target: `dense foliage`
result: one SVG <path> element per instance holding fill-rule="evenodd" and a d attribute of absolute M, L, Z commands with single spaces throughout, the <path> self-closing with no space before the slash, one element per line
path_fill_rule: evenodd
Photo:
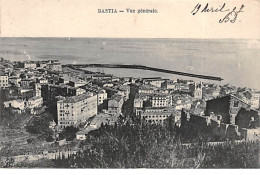
<path fill-rule="evenodd" d="M 259 143 L 227 143 L 223 145 L 211 146 L 207 146 L 203 148 L 203 152 L 204 152 L 206 156 L 201 166 L 203 168 L 258 168 L 260 167 L 259 163 Z M 196 146 L 195 148 L 190 148 L 191 150 L 193 149 L 197 150 Z"/>
<path fill-rule="evenodd" d="M 128 124 L 117 126 L 104 126 L 98 130 L 93 131 L 88 134 L 86 141 L 82 142 L 80 146 L 83 151 L 81 151 L 67 159 L 59 158 L 53 161 L 57 167 L 62 167 L 66 168 L 70 167 L 81 168 L 254 168 L 259 167 L 258 163 L 259 147 L 259 143 L 241 143 L 227 142 L 223 144 L 212 146 L 205 143 L 200 144 L 196 143 L 188 146 L 181 145 L 179 136 L 176 136 L 176 130 L 163 126 L 146 124 L 138 125 L 126 123 Z"/>
<path fill-rule="evenodd" d="M 41 115 L 41 116 L 33 118 L 25 127 L 26 131 L 32 134 L 35 134 L 40 135 L 44 138 L 49 140 L 49 138 L 53 135 L 53 131 L 49 128 L 50 123 L 52 120 L 52 115 L 48 113 L 45 113 Z"/>
<path fill-rule="evenodd" d="M 66 139 L 67 141 L 71 141 L 76 137 L 76 133 L 80 130 L 79 129 L 72 126 L 69 126 L 65 128 L 59 135 L 59 139 L 61 140 Z"/>

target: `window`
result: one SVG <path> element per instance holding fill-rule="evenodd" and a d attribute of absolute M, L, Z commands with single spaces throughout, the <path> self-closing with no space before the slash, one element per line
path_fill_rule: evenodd
<path fill-rule="evenodd" d="M 238 101 L 234 101 L 234 107 L 238 107 L 239 106 L 239 102 Z"/>

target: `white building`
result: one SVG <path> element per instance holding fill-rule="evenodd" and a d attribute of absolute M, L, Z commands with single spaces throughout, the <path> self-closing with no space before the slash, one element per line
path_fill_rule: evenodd
<path fill-rule="evenodd" d="M 36 69 L 37 66 L 35 62 L 24 62 L 24 68 L 27 69 Z"/>
<path fill-rule="evenodd" d="M 142 85 L 138 87 L 138 93 L 141 94 L 151 94 L 155 92 L 158 88 L 155 87 L 151 85 L 147 84 L 142 84 Z"/>
<path fill-rule="evenodd" d="M 186 102 L 182 102 L 175 104 L 174 103 L 175 109 L 175 110 L 182 111 L 180 110 L 185 109 L 190 110 L 192 105 L 192 104 L 191 100 L 190 102 L 188 101 Z"/>
<path fill-rule="evenodd" d="M 9 81 L 8 75 L 6 75 L 2 74 L 1 76 L 0 74 L 0 88 L 5 88 L 9 86 L 8 84 L 10 83 L 8 83 Z"/>
<path fill-rule="evenodd" d="M 97 95 L 89 96 L 91 95 L 85 94 L 81 94 L 83 95 L 68 97 L 63 100 L 58 101 L 57 104 L 58 125 L 61 129 L 62 129 L 68 126 L 76 126 L 80 123 L 97 114 Z"/>
<path fill-rule="evenodd" d="M 4 103 L 4 107 L 7 108 L 11 107 L 16 109 L 20 113 L 24 111 L 26 106 L 26 104 L 25 106 L 26 102 L 20 99 L 16 99 L 16 100 L 9 101 L 5 101 Z"/>
<path fill-rule="evenodd" d="M 159 93 L 161 94 L 154 94 L 151 99 L 152 107 L 170 107 L 172 104 L 172 96 L 168 94 L 163 94 Z"/>
<path fill-rule="evenodd" d="M 39 78 L 37 81 L 38 83 L 43 84 L 47 84 L 48 82 L 49 81 L 45 78 Z"/>
<path fill-rule="evenodd" d="M 143 100 L 139 98 L 135 98 L 134 101 L 134 108 L 143 108 Z"/>
<path fill-rule="evenodd" d="M 43 98 L 38 96 L 34 96 L 36 97 L 29 98 L 27 102 L 27 107 L 31 109 L 35 108 L 42 107 L 43 103 Z"/>
<path fill-rule="evenodd" d="M 260 93 L 252 93 L 252 98 L 251 96 L 250 103 L 252 108 L 257 109 L 260 107 Z"/>
<path fill-rule="evenodd" d="M 98 105 L 99 105 L 104 103 L 104 100 L 107 100 L 107 94 L 105 90 L 103 89 L 101 90 L 99 90 L 98 93 Z"/>
<path fill-rule="evenodd" d="M 34 84 L 35 96 L 40 97 L 41 97 L 41 85 L 42 84 L 36 83 Z"/>
<path fill-rule="evenodd" d="M 83 131 L 78 131 L 76 134 L 76 139 L 79 140 L 86 140 L 86 133 Z"/>
<path fill-rule="evenodd" d="M 143 83 L 145 84 L 149 84 L 156 87 L 161 88 L 161 86 L 162 82 L 166 81 L 164 80 L 159 77 L 155 77 L 153 78 L 143 78 Z"/>

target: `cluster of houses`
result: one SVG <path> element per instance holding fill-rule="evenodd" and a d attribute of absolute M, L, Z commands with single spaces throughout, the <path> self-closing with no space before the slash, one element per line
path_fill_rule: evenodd
<path fill-rule="evenodd" d="M 22 113 L 28 111 L 32 114 L 36 114 L 44 112 L 43 103 L 43 98 L 41 92 L 41 84 L 47 84 L 52 77 L 49 72 L 57 72 L 61 71 L 61 65 L 58 60 L 42 61 L 37 61 L 13 62 L 1 59 L 0 82 L 0 87 L 3 89 L 8 90 L 7 93 L 8 98 L 7 101 L 4 101 L 3 104 L 5 108 L 10 108 L 13 112 Z M 52 67 L 56 64 L 57 66 Z"/>
<path fill-rule="evenodd" d="M 134 94 L 134 98 L 132 102 L 133 111 L 136 116 L 147 122 L 157 124 L 164 124 L 167 119 L 172 118 L 175 125 L 179 126 L 184 134 L 193 134 L 199 131 L 203 133 L 200 126 L 205 126 L 207 133 L 212 133 L 218 137 L 232 131 L 236 136 L 245 138 L 249 140 L 254 140 L 259 137 L 259 122 L 260 92 L 246 88 L 239 88 L 229 85 L 220 86 L 215 84 L 203 83 L 197 83 L 191 80 L 171 80 L 158 77 L 147 78 L 117 77 L 109 74 L 90 72 L 70 65 L 66 66 L 62 66 L 58 60 L 40 61 L 11 62 L 1 59 L 0 76 L 0 88 L 8 90 L 8 100 L 3 101 L 4 107 L 20 114 L 29 110 L 31 114 L 36 114 L 44 112 L 44 106 L 55 109 L 55 115 L 57 115 L 56 127 L 61 130 L 69 126 L 73 126 L 78 127 L 82 125 L 86 127 L 81 128 L 77 135 L 78 139 L 82 140 L 89 131 L 100 127 L 102 123 L 112 125 L 116 123 L 118 118 L 123 112 L 123 107 L 125 103 L 130 101 L 130 93 Z"/>
<path fill-rule="evenodd" d="M 175 81 L 166 79 L 162 79 L 159 77 L 155 77 L 153 78 L 144 78 L 141 82 L 136 84 L 137 93 L 134 100 L 134 106 L 135 114 L 148 122 L 159 124 L 164 124 L 165 119 L 166 119 L 170 116 L 174 117 L 174 121 L 179 125 L 180 123 L 181 109 L 191 109 L 194 102 L 202 99 L 202 83 L 198 85 L 194 82 L 190 80 L 186 81 L 179 80 Z"/>

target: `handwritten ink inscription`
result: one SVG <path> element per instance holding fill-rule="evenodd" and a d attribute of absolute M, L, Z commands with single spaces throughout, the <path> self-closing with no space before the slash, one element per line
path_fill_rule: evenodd
<path fill-rule="evenodd" d="M 246 7 L 245 6 L 243 3 L 240 7 L 241 8 L 233 7 L 232 9 L 226 8 L 226 3 L 224 3 L 221 5 L 217 7 L 210 6 L 208 2 L 204 7 L 202 4 L 198 3 L 191 12 L 193 16 L 199 13 L 225 13 L 225 16 L 223 18 L 219 19 L 219 23 L 228 23 L 226 22 L 235 23 L 237 20 L 238 16 L 241 12 L 245 12 L 242 10 Z"/>

